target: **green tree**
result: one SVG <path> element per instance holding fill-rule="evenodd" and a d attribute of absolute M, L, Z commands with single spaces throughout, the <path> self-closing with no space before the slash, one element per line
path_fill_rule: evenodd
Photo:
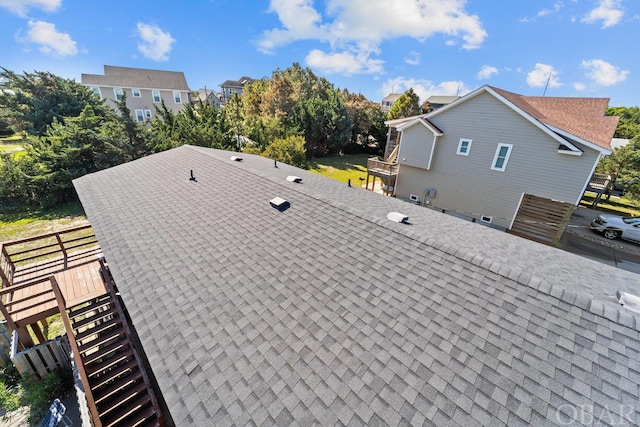
<path fill-rule="evenodd" d="M 294 120 L 303 131 L 307 150 L 311 157 L 319 157 L 338 154 L 350 139 L 352 124 L 345 106 L 336 90 L 328 89 L 323 92 L 318 93 L 310 98 L 300 100 L 294 115 Z"/>
<path fill-rule="evenodd" d="M 390 120 L 407 117 L 415 116 L 421 114 L 421 110 L 419 101 L 419 97 L 415 93 L 412 88 L 410 88 L 398 98 L 387 113 L 387 119 Z"/>
<path fill-rule="evenodd" d="M 2 68 L 0 75 L 8 80 L 3 91 L 0 91 L 0 119 L 6 123 L 16 132 L 21 132 L 25 131 L 30 134 L 40 136 L 45 134 L 48 126 L 56 120 L 62 124 L 65 118 L 78 116 L 85 106 L 90 105 L 95 109 L 100 108 L 105 103 L 93 95 L 88 88 L 71 80 L 62 78 L 47 72 L 24 73 L 23 75 L 18 75 L 11 71 Z"/>
<path fill-rule="evenodd" d="M 640 107 L 609 107 L 606 111 L 606 115 L 611 116 L 616 116 L 621 117 L 615 133 L 614 137 L 627 139 L 631 139 L 640 134 Z"/>
<path fill-rule="evenodd" d="M 386 126 L 384 125 L 385 115 L 378 103 L 369 100 L 361 94 L 353 94 L 344 89 L 341 94 L 348 114 L 353 124 L 351 133 L 350 142 L 353 146 L 359 146 L 359 152 L 369 152 L 369 146 L 375 145 L 377 149 L 384 148 L 386 141 Z"/>
<path fill-rule="evenodd" d="M 64 124 L 54 120 L 43 137 L 31 137 L 26 148 L 27 160 L 33 163 L 30 169 L 34 174 L 26 176 L 31 197 L 30 204 L 42 207 L 50 207 L 76 198 L 72 180 L 81 176 L 122 163 L 128 158 L 123 146 L 126 142 L 123 131 L 120 139 L 114 139 L 114 115 L 103 116 L 97 115 L 91 106 L 87 106 L 77 117 L 66 117 Z"/>
<path fill-rule="evenodd" d="M 283 139 L 278 139 L 268 145 L 262 154 L 264 156 L 280 162 L 305 169 L 309 168 L 306 156 L 305 141 L 301 136 L 290 136 Z"/>
<path fill-rule="evenodd" d="M 237 148 L 236 139 L 226 119 L 226 112 L 217 107 L 212 103 L 204 103 L 198 100 L 195 108 L 187 104 L 179 113 L 174 113 L 161 104 L 161 108 L 157 110 L 156 118 L 152 121 L 151 128 L 156 134 L 155 150 L 157 151 L 186 144 L 223 149 L 233 150 Z"/>

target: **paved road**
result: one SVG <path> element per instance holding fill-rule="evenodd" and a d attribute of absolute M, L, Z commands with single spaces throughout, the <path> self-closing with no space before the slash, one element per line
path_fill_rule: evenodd
<path fill-rule="evenodd" d="M 587 234 L 581 234 L 569 232 L 565 232 L 562 237 L 557 247 L 566 251 L 579 255 L 610 265 L 629 271 L 640 274 L 640 252 L 628 250 L 626 247 L 619 247 L 619 240 L 613 244 L 605 239 L 600 242 L 600 237 L 595 233 L 591 232 L 593 236 L 592 238 Z"/>

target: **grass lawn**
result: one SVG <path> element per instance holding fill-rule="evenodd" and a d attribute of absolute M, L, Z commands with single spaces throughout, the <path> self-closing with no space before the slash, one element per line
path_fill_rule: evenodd
<path fill-rule="evenodd" d="M 88 224 L 85 214 L 80 203 L 76 201 L 57 206 L 53 209 L 45 211 L 7 212 L 0 212 L 0 242 L 6 242 L 39 235 L 44 234 L 63 229 Z"/>
<path fill-rule="evenodd" d="M 596 210 L 623 216 L 640 216 L 640 203 L 626 198 L 627 197 L 611 197 L 609 201 L 606 200 L 606 196 L 603 196 L 597 206 Z M 586 192 L 579 205 L 589 207 L 597 194 L 590 192 Z"/>
<path fill-rule="evenodd" d="M 311 166 L 310 171 L 346 183 L 350 179 L 353 186 L 360 186 L 360 182 L 359 178 L 365 179 L 367 174 L 367 159 L 372 156 L 366 154 L 352 154 L 315 159 L 310 162 Z"/>

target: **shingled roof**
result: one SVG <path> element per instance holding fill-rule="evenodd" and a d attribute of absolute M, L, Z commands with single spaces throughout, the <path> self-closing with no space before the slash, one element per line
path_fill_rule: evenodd
<path fill-rule="evenodd" d="M 133 68 L 104 65 L 104 75 L 84 74 L 81 75 L 81 83 L 85 85 L 123 87 L 188 91 L 190 90 L 183 72 L 168 71 L 147 69 Z"/>
<path fill-rule="evenodd" d="M 609 98 L 558 97 L 546 97 L 524 96 L 493 87 L 490 88 L 535 119 L 547 125 L 552 126 L 611 151 L 610 143 L 618 123 L 620 117 L 604 116 L 609 103 Z"/>
<path fill-rule="evenodd" d="M 629 424 L 637 424 L 640 375 L 640 339 L 636 317 L 611 298 L 617 289 L 640 295 L 639 276 L 431 210 L 340 183 L 257 156 L 242 155 L 243 161 L 231 161 L 232 152 L 184 146 L 76 179 L 74 184 L 96 233 L 165 400 L 176 425 L 290 425 L 367 425 L 547 425 L 582 421 L 586 410 L 600 415 L 607 409 L 612 424 L 622 416 Z M 391 210 L 409 215 L 409 224 L 392 222 L 385 217 Z M 274 209 L 268 202 L 278 196 L 290 202 L 287 210 Z M 302 184 L 285 180 L 288 175 L 302 177 Z"/>

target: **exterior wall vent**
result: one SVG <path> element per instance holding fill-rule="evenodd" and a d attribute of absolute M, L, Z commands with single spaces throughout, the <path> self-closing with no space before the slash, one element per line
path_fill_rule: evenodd
<path fill-rule="evenodd" d="M 414 194 L 410 194 L 409 199 L 413 202 L 417 202 L 415 203 L 419 202 L 419 196 Z"/>
<path fill-rule="evenodd" d="M 287 176 L 286 180 L 290 182 L 299 183 L 301 183 L 303 179 L 297 176 Z"/>
<path fill-rule="evenodd" d="M 491 224 L 493 220 L 493 218 L 491 216 L 483 215 L 480 217 L 480 221 L 486 223 Z"/>
<path fill-rule="evenodd" d="M 278 210 L 282 212 L 290 207 L 290 203 L 286 200 L 280 197 L 276 197 L 276 198 L 270 200 L 270 205 Z"/>
<path fill-rule="evenodd" d="M 387 215 L 387 219 L 388 219 L 395 222 L 402 223 L 408 223 L 409 217 L 401 213 L 397 212 L 391 212 Z"/>
<path fill-rule="evenodd" d="M 242 157 L 236 156 L 232 156 L 229 158 L 233 161 L 238 161 L 238 162 L 243 160 Z"/>

